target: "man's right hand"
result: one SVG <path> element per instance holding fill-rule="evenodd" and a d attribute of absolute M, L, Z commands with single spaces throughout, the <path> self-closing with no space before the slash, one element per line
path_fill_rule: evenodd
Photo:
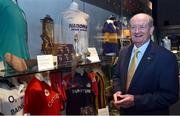
<path fill-rule="evenodd" d="M 122 95 L 121 91 L 117 91 L 114 95 L 113 93 L 114 102 L 113 102 L 115 107 L 118 109 L 120 109 L 120 105 L 119 102 L 121 99 L 121 95 Z"/>

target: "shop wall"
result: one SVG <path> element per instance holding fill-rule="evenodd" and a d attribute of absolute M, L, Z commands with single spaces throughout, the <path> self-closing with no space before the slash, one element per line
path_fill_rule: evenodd
<path fill-rule="evenodd" d="M 55 27 L 55 31 L 57 31 L 56 28 L 59 22 L 58 17 L 61 17 L 61 13 L 67 9 L 68 9 L 69 5 L 71 4 L 72 0 L 18 0 L 18 3 L 20 7 L 24 10 L 28 24 L 28 42 L 30 50 L 30 53 L 32 58 L 36 58 L 37 55 L 42 54 L 41 52 L 41 48 L 42 40 L 40 36 L 42 32 L 42 27 L 40 19 L 43 19 L 47 14 L 51 16 L 52 19 L 54 19 Z M 106 19 L 112 14 L 116 16 L 118 14 L 115 14 L 109 11 L 90 4 L 83 2 L 79 0 L 73 0 L 79 4 L 79 8 L 80 10 L 85 12 L 85 13 L 89 14 L 90 18 L 89 19 L 89 46 L 92 47 L 96 47 L 99 53 L 101 53 L 101 42 L 99 38 L 101 35 L 102 27 Z M 58 42 L 58 38 L 57 34 L 55 34 L 55 38 L 56 42 Z"/>
<path fill-rule="evenodd" d="M 180 9 L 179 4 L 180 6 L 180 0 L 158 0 L 157 3 L 157 25 L 161 26 L 176 25 L 180 25 Z"/>

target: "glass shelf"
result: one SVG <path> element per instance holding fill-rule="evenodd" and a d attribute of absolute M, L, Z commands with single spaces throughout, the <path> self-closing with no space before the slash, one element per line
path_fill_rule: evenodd
<path fill-rule="evenodd" d="M 10 71 L 5 70 L 1 70 L 0 73 L 0 79 L 8 78 L 27 75 L 34 74 L 40 72 L 50 71 L 55 72 L 59 71 L 60 72 L 65 72 L 70 71 L 74 69 L 74 70 L 78 67 L 83 67 L 92 66 L 102 63 L 100 62 L 91 62 L 88 60 L 84 60 L 80 62 L 75 65 L 74 63 L 67 63 L 59 66 L 53 67 L 55 68 L 40 71 L 39 72 L 38 67 L 39 66 L 35 65 L 30 68 L 27 69 L 29 70 L 22 72 L 17 72 L 14 70 L 8 70 Z"/>

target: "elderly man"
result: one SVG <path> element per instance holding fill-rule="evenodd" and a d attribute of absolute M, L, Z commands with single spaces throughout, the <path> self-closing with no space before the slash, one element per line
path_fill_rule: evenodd
<path fill-rule="evenodd" d="M 113 83 L 114 95 L 113 93 L 114 100 L 114 104 L 117 109 L 119 109 L 121 114 L 142 114 L 146 115 L 155 114 L 159 115 L 160 114 L 169 114 L 169 107 L 178 100 L 178 91 L 179 87 L 178 80 L 178 65 L 177 60 L 174 54 L 164 48 L 161 47 L 152 42 L 150 38 L 153 33 L 154 28 L 153 23 L 153 18 L 149 15 L 144 13 L 140 13 L 133 16 L 130 20 L 130 29 L 132 36 L 132 44 L 122 49 L 119 54 L 119 59 L 117 63 L 115 72 L 113 78 Z"/>

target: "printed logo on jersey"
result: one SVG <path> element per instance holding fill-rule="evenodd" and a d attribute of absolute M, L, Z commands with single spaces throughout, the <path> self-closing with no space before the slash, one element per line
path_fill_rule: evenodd
<path fill-rule="evenodd" d="M 11 115 L 15 115 L 16 113 L 20 111 L 24 108 L 24 104 L 23 103 L 13 109 L 11 109 Z"/>
<path fill-rule="evenodd" d="M 48 107 L 52 107 L 52 106 L 55 101 L 55 100 L 59 99 L 59 94 L 55 94 L 48 103 Z"/>
<path fill-rule="evenodd" d="M 15 115 L 16 113 L 22 110 L 24 106 L 23 101 L 23 97 L 17 98 L 19 99 L 15 98 L 13 98 L 15 97 L 10 95 L 8 98 L 9 103 L 13 104 L 15 104 L 10 106 L 14 106 L 10 109 L 11 115 Z M 18 103 L 21 102 L 20 104 Z M 17 104 L 19 105 L 14 105 Z"/>
<path fill-rule="evenodd" d="M 85 24 L 69 24 L 69 29 L 72 31 L 87 31 L 87 25 Z"/>
<path fill-rule="evenodd" d="M 17 100 L 12 96 L 10 96 L 9 95 L 8 100 L 10 103 L 17 102 Z"/>

